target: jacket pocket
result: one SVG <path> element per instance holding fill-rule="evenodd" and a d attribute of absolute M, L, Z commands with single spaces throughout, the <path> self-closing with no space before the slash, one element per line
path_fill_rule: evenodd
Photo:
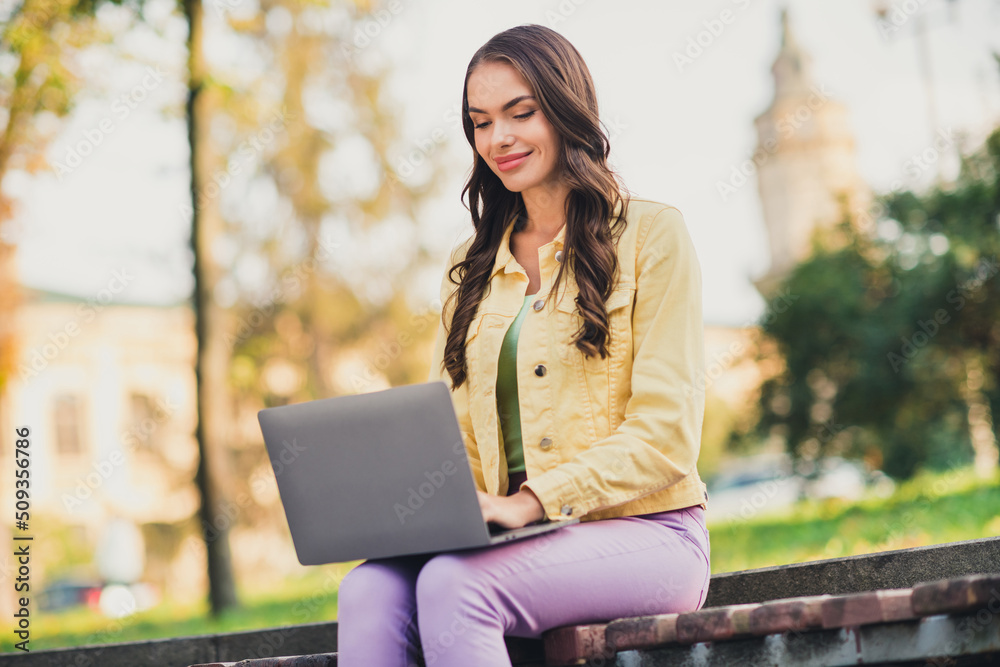
<path fill-rule="evenodd" d="M 602 359 L 599 353 L 587 357 L 572 341 L 573 335 L 583 325 L 583 317 L 576 312 L 575 298 L 579 292 L 567 292 L 564 299 L 557 303 L 553 313 L 556 321 L 553 330 L 556 348 L 568 382 L 567 395 L 562 399 L 573 403 L 564 407 L 586 414 L 588 418 L 578 425 L 579 437 L 590 443 L 608 434 L 616 425 L 619 406 L 628 394 L 630 383 L 623 375 L 630 371 L 632 342 L 632 306 L 635 293 L 635 285 L 619 285 L 609 296 L 605 304 L 611 338 L 608 345 L 608 354 Z"/>
<path fill-rule="evenodd" d="M 608 350 L 609 355 L 602 360 L 599 354 L 588 357 L 572 342 L 575 333 L 582 327 L 584 320 L 577 311 L 576 298 L 579 292 L 574 288 L 565 292 L 555 305 L 556 330 L 559 355 L 563 362 L 569 364 L 582 364 L 588 371 L 608 368 L 612 360 L 620 363 L 625 352 L 631 349 L 632 341 L 631 315 L 635 292 L 635 285 L 626 284 L 617 286 L 607 299 L 606 306 L 610 335 Z"/>
<path fill-rule="evenodd" d="M 488 369 L 496 364 L 496 358 L 490 360 L 485 358 L 487 354 L 486 349 L 493 350 L 496 346 L 496 353 L 500 349 L 496 345 L 498 332 L 502 331 L 507 323 L 503 315 L 488 310 L 484 311 L 480 308 L 470 324 L 465 343 L 468 373 L 470 391 L 475 395 L 489 396 L 493 394 L 492 387 L 482 386 L 485 378 L 495 373 L 495 368 L 488 373 Z"/>

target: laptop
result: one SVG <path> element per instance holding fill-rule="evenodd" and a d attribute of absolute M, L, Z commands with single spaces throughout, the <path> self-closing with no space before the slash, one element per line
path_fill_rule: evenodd
<path fill-rule="evenodd" d="M 579 522 L 579 518 L 533 524 L 509 530 L 483 520 L 473 477 L 448 388 L 443 379 L 355 395 L 348 395 L 259 410 L 258 418 L 298 559 L 304 565 L 310 565 L 482 547 L 541 534 Z"/>

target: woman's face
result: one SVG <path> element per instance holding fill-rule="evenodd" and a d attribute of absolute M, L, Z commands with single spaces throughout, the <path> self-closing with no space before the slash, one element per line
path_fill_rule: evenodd
<path fill-rule="evenodd" d="M 544 115 L 527 82 L 511 65 L 505 62 L 484 62 L 477 66 L 469 77 L 467 91 L 469 114 L 473 124 L 476 150 L 509 191 L 522 193 L 534 189 L 544 190 L 554 187 L 558 178 L 557 167 L 559 159 L 560 137 Z M 513 160 L 505 159 L 516 156 Z"/>

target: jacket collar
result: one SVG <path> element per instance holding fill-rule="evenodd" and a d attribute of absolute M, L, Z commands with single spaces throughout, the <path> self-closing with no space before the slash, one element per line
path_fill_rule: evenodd
<path fill-rule="evenodd" d="M 491 277 L 501 270 L 506 274 L 518 271 L 518 267 L 516 259 L 510 251 L 510 240 L 513 230 L 515 221 L 517 220 L 517 214 L 514 214 L 507 223 L 500 245 L 498 249 Z M 555 245 L 557 249 L 561 249 L 565 241 L 565 226 L 564 224 L 552 241 Z"/>
<path fill-rule="evenodd" d="M 516 260 L 510 251 L 510 239 L 518 213 L 515 213 L 507 222 L 504 234 L 498 249 L 491 277 L 501 270 L 506 274 L 518 271 Z M 565 240 L 566 227 L 564 224 L 552 241 L 557 250 L 563 249 Z M 616 219 L 622 207 L 621 198 L 616 205 L 611 219 Z"/>

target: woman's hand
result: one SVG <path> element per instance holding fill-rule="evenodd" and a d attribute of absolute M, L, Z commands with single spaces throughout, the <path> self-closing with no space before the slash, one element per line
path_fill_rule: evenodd
<path fill-rule="evenodd" d="M 484 521 L 495 523 L 506 528 L 518 528 L 545 517 L 544 508 L 534 493 L 529 489 L 522 489 L 510 496 L 503 497 L 486 493 L 477 489 L 477 493 Z"/>

